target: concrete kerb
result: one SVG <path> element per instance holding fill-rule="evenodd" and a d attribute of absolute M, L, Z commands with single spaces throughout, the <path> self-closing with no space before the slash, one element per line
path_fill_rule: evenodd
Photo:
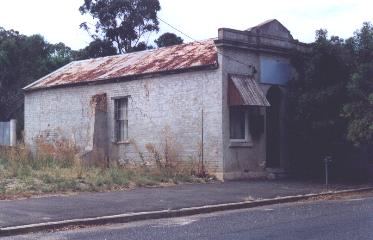
<path fill-rule="evenodd" d="M 75 226 L 89 226 L 131 222 L 144 220 L 168 218 L 187 216 L 199 214 L 205 214 L 214 212 L 250 208 L 283 203 L 287 203 L 310 199 L 310 198 L 337 195 L 347 193 L 355 193 L 373 190 L 373 187 L 368 187 L 364 188 L 352 189 L 347 190 L 323 192 L 324 193 L 309 194 L 292 196 L 280 197 L 269 199 L 222 204 L 210 205 L 198 207 L 185 208 L 174 210 L 167 210 L 144 212 L 132 213 L 106 216 L 90 218 L 76 219 L 52 222 L 41 223 L 8 227 L 0 228 L 0 236 L 7 236 L 16 235 L 33 232 L 52 230 Z"/>

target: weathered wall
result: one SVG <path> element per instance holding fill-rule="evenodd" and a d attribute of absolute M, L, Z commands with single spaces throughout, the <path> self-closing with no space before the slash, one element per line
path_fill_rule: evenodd
<path fill-rule="evenodd" d="M 256 27 L 247 31 L 241 31 L 229 29 L 219 29 L 219 39 L 215 42 L 223 56 L 221 62 L 222 67 L 223 85 L 222 111 L 223 115 L 222 125 L 223 127 L 223 147 L 224 179 L 249 178 L 266 177 L 268 173 L 266 167 L 266 126 L 263 133 L 255 138 L 251 138 L 251 141 L 246 144 L 232 144 L 230 138 L 229 117 L 228 94 L 228 82 L 229 74 L 239 74 L 254 76 L 255 80 L 260 84 L 265 95 L 272 84 L 283 86 L 294 76 L 294 72 L 289 62 L 289 50 L 294 49 L 305 49 L 304 45 L 294 40 L 286 28 L 284 28 L 278 21 L 274 21 L 262 26 Z M 284 116 L 285 102 L 282 102 L 280 109 L 280 137 L 281 141 L 280 148 L 280 155 L 281 168 L 286 168 L 286 130 L 283 123 Z M 264 123 L 266 123 L 266 110 L 263 106 L 260 110 L 260 114 L 264 116 Z M 253 75 L 253 66 L 256 70 L 255 74 Z M 286 90 L 281 87 L 284 94 Z"/>
<path fill-rule="evenodd" d="M 26 93 L 25 102 L 25 139 L 26 143 L 32 144 L 36 137 L 41 134 L 54 138 L 58 136 L 63 136 L 74 141 L 84 150 L 87 146 L 91 146 L 92 134 L 90 125 L 93 115 L 90 106 L 91 97 L 97 94 L 106 93 L 108 101 L 108 126 L 110 142 L 110 159 L 131 160 L 139 161 L 139 150 L 146 155 L 145 145 L 151 143 L 157 146 L 162 136 L 162 132 L 167 125 L 180 148 L 181 156 L 186 160 L 197 156 L 201 141 L 202 117 L 202 108 L 204 113 L 204 159 L 211 169 L 221 172 L 223 168 L 222 159 L 222 126 L 221 110 L 222 88 L 220 70 L 207 70 L 202 71 L 176 74 L 116 83 L 86 86 L 80 86 L 37 91 Z M 128 126 L 129 137 L 135 144 L 124 143 L 120 144 L 114 143 L 114 101 L 110 98 L 130 95 L 128 107 Z"/>
<path fill-rule="evenodd" d="M 228 97 L 228 84 L 229 74 L 236 74 L 251 75 L 253 70 L 249 66 L 253 66 L 259 72 L 255 74 L 255 80 L 259 81 L 258 76 L 260 76 L 260 66 L 259 55 L 250 51 L 246 51 L 230 49 L 221 49 L 222 54 L 225 56 L 222 61 L 223 81 L 223 100 L 222 104 L 223 118 L 222 124 L 223 122 L 224 170 L 224 179 L 249 178 L 255 178 L 265 176 L 265 132 L 256 138 L 251 138 L 251 142 L 237 146 L 232 143 L 230 139 L 229 114 Z M 265 115 L 264 108 L 261 112 L 261 114 Z M 236 63 L 238 61 L 245 64 Z"/>

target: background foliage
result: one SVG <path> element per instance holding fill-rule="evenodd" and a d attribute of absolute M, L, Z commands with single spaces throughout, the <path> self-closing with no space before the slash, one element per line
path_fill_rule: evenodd
<path fill-rule="evenodd" d="M 167 33 L 162 34 L 159 38 L 154 41 L 158 47 L 165 47 L 174 45 L 181 44 L 183 43 L 183 39 L 175 34 L 167 32 Z"/>
<path fill-rule="evenodd" d="M 0 119 L 18 118 L 19 122 L 19 127 L 22 128 L 23 118 L 23 95 L 22 88 L 39 78 L 45 75 L 63 65 L 71 61 L 73 57 L 73 53 L 70 48 L 61 43 L 55 44 L 50 44 L 45 41 L 43 37 L 39 35 L 25 36 L 14 30 L 6 30 L 0 27 Z"/>
<path fill-rule="evenodd" d="M 311 44 L 311 50 L 307 54 L 301 53 L 294 53 L 292 61 L 298 73 L 298 78 L 290 82 L 288 98 L 289 110 L 287 117 L 288 128 L 290 129 L 291 150 L 294 170 L 304 176 L 322 175 L 323 159 L 327 156 L 332 156 L 334 160 L 334 169 L 341 175 L 345 174 L 344 170 L 351 170 L 359 167 L 359 161 L 369 160 L 369 153 L 365 150 L 371 148 L 373 141 L 373 78 L 372 72 L 373 50 L 372 46 L 373 38 L 373 29 L 371 24 L 365 22 L 362 28 L 354 33 L 354 37 L 344 40 L 335 36 L 328 38 L 326 30 L 317 30 L 315 42 Z M 361 169 L 355 169 L 358 173 Z"/>

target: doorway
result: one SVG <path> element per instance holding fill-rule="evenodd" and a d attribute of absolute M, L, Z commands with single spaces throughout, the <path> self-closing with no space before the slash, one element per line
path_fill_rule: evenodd
<path fill-rule="evenodd" d="M 282 94 L 281 89 L 277 86 L 271 86 L 267 93 L 267 98 L 271 106 L 267 108 L 266 129 L 267 129 L 266 134 L 266 163 L 267 167 L 272 168 L 281 168 L 280 153 L 281 149 L 280 148 L 280 134 L 281 136 L 280 127 L 280 111 L 282 100 Z"/>

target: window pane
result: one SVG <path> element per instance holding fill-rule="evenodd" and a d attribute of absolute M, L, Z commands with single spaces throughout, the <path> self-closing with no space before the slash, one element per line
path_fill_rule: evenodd
<path fill-rule="evenodd" d="M 114 103 L 114 116 L 115 120 L 118 120 L 119 119 L 119 115 L 118 110 L 119 112 L 118 108 L 119 110 L 119 104 L 118 100 L 115 100 Z"/>
<path fill-rule="evenodd" d="M 122 103 L 121 105 L 121 100 L 117 100 L 117 119 L 120 120 L 121 118 L 121 111 L 122 105 L 121 107 Z"/>
<path fill-rule="evenodd" d="M 116 137 L 117 141 L 123 141 L 127 140 L 128 136 L 128 121 L 124 120 L 119 120 L 117 121 L 116 122 L 117 127 L 116 130 Z"/>
<path fill-rule="evenodd" d="M 121 137 L 121 141 L 123 141 L 127 140 L 128 136 L 127 132 L 128 130 L 128 121 L 124 120 L 122 122 L 121 120 L 122 128 Z"/>
<path fill-rule="evenodd" d="M 121 121 L 117 120 L 119 121 L 116 121 L 116 141 L 120 141 L 124 140 L 122 138 L 122 133 L 121 135 L 122 130 L 121 125 Z"/>
<path fill-rule="evenodd" d="M 127 98 L 122 98 L 124 99 L 116 99 L 115 102 L 115 129 L 115 133 L 116 141 L 123 141 L 127 140 L 128 136 L 128 127 L 127 112 L 128 102 Z"/>
<path fill-rule="evenodd" d="M 127 120 L 127 115 L 128 103 L 128 99 L 123 99 L 122 104 L 122 111 L 121 109 L 122 113 L 121 118 L 123 120 Z"/>
<path fill-rule="evenodd" d="M 230 138 L 233 139 L 245 139 L 245 113 L 244 108 L 238 107 L 230 107 Z"/>

